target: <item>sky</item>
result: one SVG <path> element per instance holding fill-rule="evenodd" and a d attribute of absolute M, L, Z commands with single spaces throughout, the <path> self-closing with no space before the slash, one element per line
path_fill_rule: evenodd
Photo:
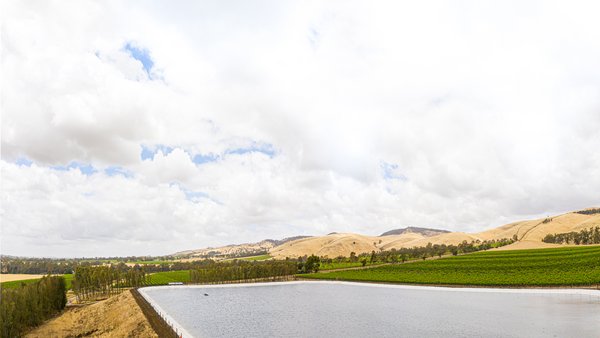
<path fill-rule="evenodd" d="M 182 250 L 300 235 L 321 235 L 336 231 L 376 235 L 388 230 L 408 226 L 434 227 L 454 231 L 477 232 L 514 221 L 600 206 L 600 4 L 594 1 L 51 1 L 4 1 L 1 5 L 1 254 L 30 256 L 65 257 L 169 254 Z"/>

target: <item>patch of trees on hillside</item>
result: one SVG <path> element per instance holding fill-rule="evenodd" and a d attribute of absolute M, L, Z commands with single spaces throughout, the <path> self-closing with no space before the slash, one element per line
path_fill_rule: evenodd
<path fill-rule="evenodd" d="M 51 317 L 62 310 L 65 306 L 67 301 L 66 296 L 66 286 L 65 279 L 61 276 L 47 276 L 31 284 L 24 284 L 20 287 L 15 289 L 4 289 L 1 291 L 0 312 L 0 337 L 19 337 L 27 330 L 40 324 L 45 320 Z"/>
<path fill-rule="evenodd" d="M 587 215 L 598 214 L 600 213 L 600 208 L 593 208 L 585 210 L 577 211 L 575 213 Z"/>
<path fill-rule="evenodd" d="M 588 231 L 588 229 L 584 229 L 578 232 L 559 233 L 551 234 L 546 235 L 541 241 L 548 243 L 563 244 L 574 244 L 578 245 L 593 244 L 600 244 L 600 226 L 595 227 L 590 227 Z"/>

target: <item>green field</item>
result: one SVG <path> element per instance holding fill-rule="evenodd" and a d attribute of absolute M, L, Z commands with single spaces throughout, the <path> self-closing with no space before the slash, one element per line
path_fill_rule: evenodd
<path fill-rule="evenodd" d="M 71 289 L 71 283 L 73 279 L 74 275 L 72 274 L 66 274 L 62 276 L 64 277 L 66 282 L 66 286 L 67 290 Z"/>
<path fill-rule="evenodd" d="M 339 262 L 325 263 L 321 262 L 320 269 L 321 270 L 330 270 L 348 268 L 354 267 L 358 267 L 362 266 L 362 263 L 358 262 Z"/>
<path fill-rule="evenodd" d="M 264 254 L 266 255 L 249 256 L 245 257 L 240 257 L 224 259 L 222 261 L 224 262 L 236 260 L 253 261 L 260 261 L 272 259 L 272 257 L 268 254 Z"/>
<path fill-rule="evenodd" d="M 165 285 L 171 282 L 182 282 L 186 283 L 190 282 L 190 270 L 183 270 L 181 271 L 176 271 L 160 272 L 149 275 L 149 285 Z"/>
<path fill-rule="evenodd" d="M 1 283 L 0 286 L 2 288 L 10 289 L 11 288 L 17 288 L 21 286 L 21 284 L 29 284 L 34 283 L 40 279 L 30 279 L 28 280 L 22 280 L 6 282 Z M 62 275 L 65 279 L 67 290 L 71 288 L 71 282 L 73 278 L 73 274 L 64 274 L 66 275 Z"/>
<path fill-rule="evenodd" d="M 27 280 L 23 280 L 4 282 L 0 283 L 0 287 L 3 289 L 8 289 L 17 288 L 21 286 L 23 284 L 30 284 L 39 281 L 39 279 L 29 279 Z"/>
<path fill-rule="evenodd" d="M 359 270 L 352 270 L 312 274 L 298 276 L 304 278 L 357 281 L 388 282 L 415 284 L 479 285 L 486 286 L 533 286 L 594 285 L 600 284 L 600 246 L 576 247 L 528 250 L 480 252 L 466 255 L 435 260 L 382 266 Z"/>
<path fill-rule="evenodd" d="M 238 258 L 239 260 L 254 261 L 259 261 L 268 260 L 272 258 L 269 254 L 264 254 L 266 255 L 252 256 L 248 257 L 244 257 Z"/>

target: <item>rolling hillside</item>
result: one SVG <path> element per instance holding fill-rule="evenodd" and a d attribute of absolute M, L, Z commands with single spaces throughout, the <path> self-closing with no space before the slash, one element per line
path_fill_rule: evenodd
<path fill-rule="evenodd" d="M 429 243 L 436 244 L 458 244 L 463 241 L 488 240 L 511 238 L 516 234 L 519 241 L 508 246 L 499 249 L 503 250 L 556 247 L 561 245 L 545 243 L 541 241 L 547 234 L 577 231 L 595 226 L 600 226 L 600 213 L 586 214 L 572 212 L 552 217 L 518 222 L 505 225 L 477 233 L 451 232 L 428 236 L 432 232 L 403 232 L 397 235 L 375 236 L 367 236 L 349 233 L 335 233 L 324 236 L 311 237 L 288 242 L 270 249 L 269 253 L 276 258 L 295 257 L 313 254 L 321 256 L 335 257 L 340 256 L 349 256 L 351 252 L 360 253 L 383 250 L 388 250 L 396 248 L 425 246 Z"/>
<path fill-rule="evenodd" d="M 222 258 L 241 257 L 264 253 L 270 249 L 290 241 L 306 238 L 309 236 L 293 236 L 295 237 L 290 237 L 279 240 L 267 239 L 259 242 L 253 243 L 233 244 L 220 247 L 213 247 L 183 251 L 175 253 L 173 256 L 192 258 Z"/>

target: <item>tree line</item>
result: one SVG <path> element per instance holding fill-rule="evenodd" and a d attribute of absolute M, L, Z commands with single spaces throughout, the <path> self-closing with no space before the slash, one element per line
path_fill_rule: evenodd
<path fill-rule="evenodd" d="M 171 256 L 151 257 L 146 256 L 142 257 L 123 257 L 84 259 L 77 258 L 69 259 L 39 258 L 28 258 L 5 256 L 1 256 L 0 261 L 1 273 L 23 274 L 73 274 L 78 267 L 107 266 L 117 266 L 121 271 L 128 268 L 126 262 L 136 262 L 171 259 L 175 259 Z M 201 268 L 215 262 L 210 259 L 199 260 L 186 262 L 176 261 L 171 261 L 154 264 L 136 264 L 133 268 L 139 269 L 143 266 L 146 273 L 188 270 Z"/>
<path fill-rule="evenodd" d="M 37 326 L 47 319 L 59 312 L 65 307 L 67 301 L 66 296 L 66 286 L 65 279 L 61 276 L 47 276 L 34 283 L 28 284 L 22 284 L 21 288 L 11 289 L 4 289 L 1 291 L 0 312 L 0 337 L 19 337 L 28 329 Z"/>
<path fill-rule="evenodd" d="M 574 244 L 578 245 L 593 244 L 600 244 L 600 225 L 595 227 L 591 227 L 588 229 L 583 229 L 578 232 L 558 233 L 546 235 L 541 241 L 548 243 L 563 244 Z"/>
<path fill-rule="evenodd" d="M 577 211 L 574 213 L 589 215 L 596 214 L 600 213 L 600 208 L 594 208 L 590 209 Z"/>
<path fill-rule="evenodd" d="M 368 264 L 391 263 L 396 263 L 419 259 L 425 259 L 429 257 L 439 257 L 450 254 L 455 256 L 461 254 L 480 251 L 507 245 L 516 242 L 516 237 L 493 240 L 481 241 L 478 240 L 470 242 L 464 241 L 456 245 L 436 244 L 428 243 L 427 246 L 376 251 L 369 253 L 362 253 L 358 255 L 352 251 L 349 257 L 339 256 L 335 258 L 321 257 L 319 261 L 327 264 L 348 262 L 353 263 L 360 262 L 364 267 Z M 305 261 L 308 262 L 308 257 L 300 257 L 299 262 Z"/>
<path fill-rule="evenodd" d="M 286 276 L 296 274 L 298 271 L 297 263 L 289 260 L 285 261 L 251 261 L 236 260 L 229 262 L 224 262 L 209 264 L 204 267 L 190 270 L 191 283 L 207 283 L 224 281 L 245 280 L 272 277 Z"/>
<path fill-rule="evenodd" d="M 90 300 L 109 297 L 122 291 L 124 287 L 137 287 L 146 285 L 148 281 L 147 275 L 143 268 L 138 267 L 128 268 L 124 263 L 117 266 L 81 266 L 76 268 L 72 283 L 72 289 L 76 296 L 78 301 L 85 300 Z"/>
<path fill-rule="evenodd" d="M 78 266 L 91 266 L 108 265 L 122 263 L 152 261 L 158 260 L 161 261 L 172 261 L 176 258 L 172 256 L 161 256 L 157 257 L 147 256 L 108 257 L 104 258 L 39 258 L 17 257 L 2 255 L 0 258 L 1 273 L 24 274 L 72 274 Z"/>
<path fill-rule="evenodd" d="M 33 258 L 20 258 L 4 256 L 1 259 L 2 270 L 1 268 L 1 273 L 24 274 L 69 274 L 73 272 L 78 263 L 77 261 L 68 259 L 55 259 Z"/>

